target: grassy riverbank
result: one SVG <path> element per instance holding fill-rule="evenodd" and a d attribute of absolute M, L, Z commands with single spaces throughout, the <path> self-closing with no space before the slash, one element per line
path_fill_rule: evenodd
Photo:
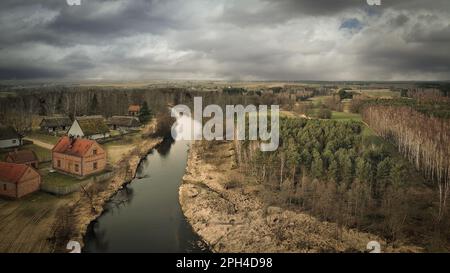
<path fill-rule="evenodd" d="M 86 189 L 63 196 L 57 196 L 41 192 L 37 192 L 18 200 L 12 200 L 0 199 L 0 248 L 0 252 L 65 252 L 65 246 L 69 240 L 76 240 L 82 243 L 87 226 L 102 213 L 104 203 L 125 183 L 133 178 L 138 164 L 141 158 L 163 140 L 159 138 L 141 137 L 154 129 L 155 121 L 147 126 L 133 137 L 133 141 L 115 142 L 105 145 L 108 153 L 113 153 L 109 163 L 113 165 L 114 173 L 113 177 L 105 181 L 92 183 Z M 53 178 L 52 183 L 61 184 L 60 175 L 56 174 Z M 54 140 L 41 138 L 48 141 L 51 145 Z M 117 149 L 121 149 L 120 153 L 114 153 Z"/>

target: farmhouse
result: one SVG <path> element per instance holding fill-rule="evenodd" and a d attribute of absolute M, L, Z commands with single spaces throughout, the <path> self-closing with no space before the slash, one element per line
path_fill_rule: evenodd
<path fill-rule="evenodd" d="M 5 159 L 6 162 L 14 163 L 19 164 L 23 164 L 27 165 L 36 169 L 38 168 L 38 158 L 35 152 L 31 150 L 16 150 L 8 153 Z"/>
<path fill-rule="evenodd" d="M 5 162 L 0 162 L 0 195 L 5 197 L 14 198 L 19 198 L 33 192 L 39 190 L 41 182 L 41 177 L 39 173 L 34 169 L 24 164 L 20 164 Z"/>
<path fill-rule="evenodd" d="M 75 119 L 68 132 L 68 135 L 75 138 L 83 137 L 95 140 L 97 139 L 106 138 L 110 136 L 109 129 L 107 125 L 103 116 L 85 116 L 81 117 L 78 117 Z"/>
<path fill-rule="evenodd" d="M 130 105 L 128 109 L 128 115 L 133 116 L 138 116 L 141 108 L 139 105 Z"/>
<path fill-rule="evenodd" d="M 112 116 L 108 121 L 108 125 L 109 125 L 111 129 L 116 130 L 126 131 L 131 130 L 138 130 L 141 124 L 138 118 L 133 116 Z"/>
<path fill-rule="evenodd" d="M 50 133 L 53 132 L 63 131 L 65 132 L 72 124 L 72 122 L 70 118 L 65 116 L 57 116 L 53 117 L 47 117 L 43 118 L 40 124 L 41 131 L 45 131 Z"/>
<path fill-rule="evenodd" d="M 17 147 L 21 145 L 21 139 L 19 135 L 12 127 L 0 125 L 0 148 L 4 148 Z"/>
<path fill-rule="evenodd" d="M 96 141 L 88 139 L 65 137 L 60 138 L 58 142 L 52 150 L 52 168 L 63 173 L 70 174 L 82 177 L 103 171 L 106 166 L 106 152 Z"/>

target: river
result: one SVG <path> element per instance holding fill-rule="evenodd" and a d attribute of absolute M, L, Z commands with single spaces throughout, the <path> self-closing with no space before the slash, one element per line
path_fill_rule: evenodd
<path fill-rule="evenodd" d="M 205 252 L 209 250 L 194 232 L 182 213 L 178 199 L 178 189 L 185 171 L 189 147 L 187 141 L 172 141 L 166 140 L 142 160 L 138 168 L 136 178 L 117 193 L 106 205 L 104 213 L 95 221 L 90 224 L 85 239 L 83 252 L 188 252 Z"/>

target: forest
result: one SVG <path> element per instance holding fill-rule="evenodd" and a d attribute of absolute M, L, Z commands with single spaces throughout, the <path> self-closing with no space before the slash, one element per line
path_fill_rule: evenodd
<path fill-rule="evenodd" d="M 278 202 L 286 206 L 309 212 L 323 220 L 335 222 L 339 225 L 377 233 L 384 237 L 388 243 L 394 246 L 399 242 L 422 244 L 431 249 L 439 249 L 443 238 L 448 239 L 448 223 L 443 221 L 437 223 L 433 213 L 436 209 L 432 188 L 417 173 L 412 165 L 396 153 L 395 149 L 375 135 L 362 122 L 353 121 L 311 120 L 288 118 L 283 118 L 280 125 L 281 135 L 281 146 L 276 152 L 268 153 L 259 152 L 254 143 L 249 141 L 236 144 L 237 162 L 243 172 L 283 196 L 282 200 L 271 200 L 269 196 L 269 202 Z M 339 229 L 335 235 L 339 237 Z"/>
<path fill-rule="evenodd" d="M 362 112 L 364 121 L 368 123 L 373 129 L 383 137 L 395 143 L 400 153 L 415 165 L 416 169 L 421 170 L 425 177 L 437 184 L 439 191 L 439 208 L 438 219 L 439 221 L 444 217 L 446 210 L 445 210 L 449 192 L 450 174 L 450 119 L 438 118 L 416 110 L 412 107 L 392 105 L 371 105 L 364 108 Z"/>
<path fill-rule="evenodd" d="M 276 194 L 267 196 L 267 202 L 307 212 L 325 221 L 335 222 L 341 227 L 347 227 L 378 234 L 393 246 L 400 243 L 409 243 L 422 246 L 429 251 L 448 250 L 450 239 L 450 228 L 448 198 L 450 190 L 450 100 L 438 90 L 423 90 L 419 88 L 400 89 L 398 98 L 375 98 L 365 96 L 363 92 L 344 86 L 329 88 L 286 85 L 282 87 L 253 88 L 226 86 L 215 91 L 203 91 L 190 88 L 165 87 L 151 88 L 87 87 L 79 86 L 65 87 L 27 88 L 19 91 L 0 93 L 0 123 L 11 125 L 22 134 L 32 129 L 33 117 L 60 114 L 72 117 L 91 114 L 100 114 L 106 117 L 125 114 L 129 104 L 147 104 L 151 114 L 166 112 L 164 125 L 157 129 L 163 136 L 170 128 L 171 119 L 167 114 L 167 107 L 179 104 L 192 105 L 194 96 L 202 96 L 204 104 L 216 104 L 220 106 L 240 104 L 268 105 L 275 104 L 294 116 L 280 118 L 280 148 L 274 152 L 260 152 L 259 145 L 256 141 L 235 142 L 236 162 L 240 170 L 250 179 L 254 179 Z M 344 104 L 349 105 L 349 110 L 357 114 L 357 120 L 336 120 L 331 117 L 337 112 L 344 113 Z"/>

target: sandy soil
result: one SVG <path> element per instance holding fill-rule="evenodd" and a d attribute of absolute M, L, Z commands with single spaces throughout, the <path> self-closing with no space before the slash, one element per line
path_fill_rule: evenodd
<path fill-rule="evenodd" d="M 35 139 L 26 137 L 26 138 L 23 139 L 27 140 L 32 141 L 34 144 L 43 148 L 50 150 L 52 150 L 54 146 L 55 145 L 51 144 Z"/>
<path fill-rule="evenodd" d="M 276 194 L 268 191 L 265 187 L 254 182 L 245 182 L 231 188 L 226 186 L 230 179 L 237 171 L 233 164 L 233 146 L 230 142 L 217 145 L 208 148 L 208 155 L 200 148 L 201 143 L 197 142 L 191 148 L 185 175 L 179 190 L 179 200 L 185 215 L 195 231 L 208 243 L 214 252 L 365 252 L 368 242 L 374 240 L 380 243 L 383 251 L 389 252 L 402 251 L 420 251 L 414 247 L 404 247 L 397 249 L 386 248 L 383 240 L 375 235 L 351 229 L 342 228 L 340 239 L 336 239 L 337 226 L 333 223 L 322 222 L 303 212 L 272 206 L 264 202 L 263 194 Z"/>

